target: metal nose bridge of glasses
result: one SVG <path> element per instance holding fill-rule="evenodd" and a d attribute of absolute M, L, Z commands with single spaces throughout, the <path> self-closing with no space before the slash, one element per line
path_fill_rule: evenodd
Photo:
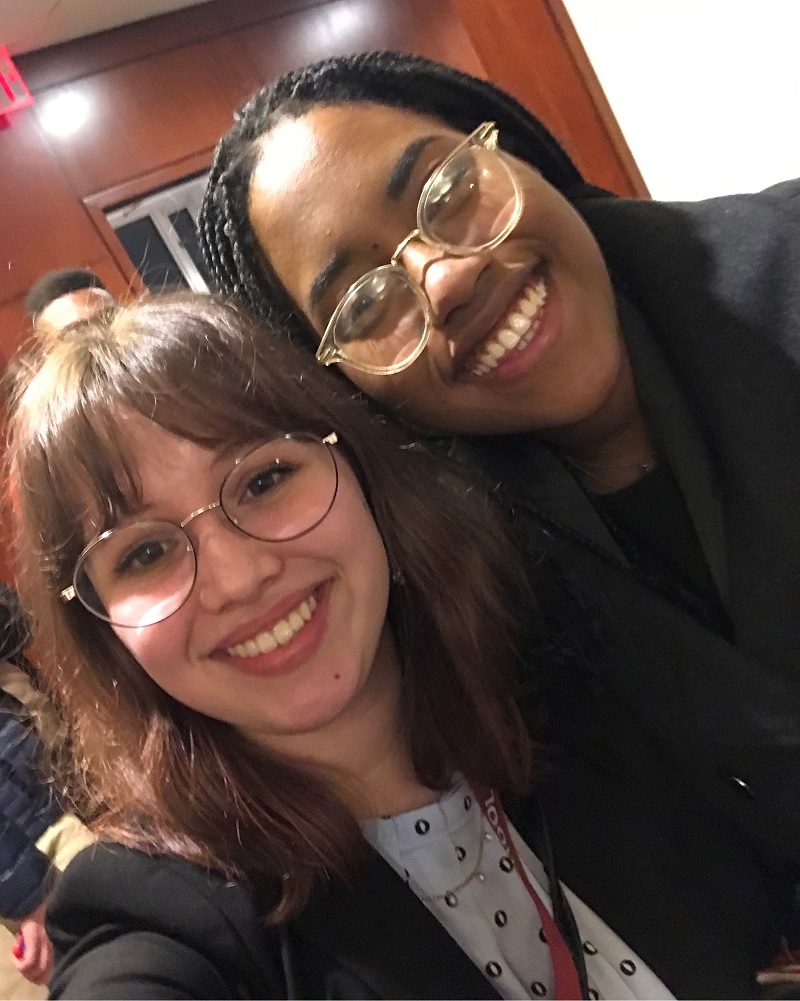
<path fill-rule="evenodd" d="M 213 510 L 220 509 L 229 523 L 238 530 L 243 531 L 235 520 L 226 511 L 220 498 L 193 511 L 180 522 L 175 523 L 176 527 L 184 531 L 189 524 L 201 515 Z M 74 583 L 60 591 L 60 598 L 64 603 L 68 603 L 78 596 Z M 335 446 L 338 442 L 338 436 L 334 431 L 320 440 L 327 446 Z M 91 543 L 84 552 L 91 548 Z M 101 536 L 96 542 L 100 540 L 105 536 Z"/>

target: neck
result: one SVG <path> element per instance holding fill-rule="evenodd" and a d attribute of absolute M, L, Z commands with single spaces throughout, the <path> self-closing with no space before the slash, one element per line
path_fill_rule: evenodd
<path fill-rule="evenodd" d="M 628 486 L 657 464 L 657 453 L 649 434 L 637 392 L 627 352 L 623 357 L 619 373 L 613 387 L 601 406 L 588 418 L 564 428 L 553 429 L 541 436 L 561 450 L 570 464 L 592 490 L 598 493 L 610 492 Z"/>
<path fill-rule="evenodd" d="M 401 709 L 401 692 L 402 680 L 398 655 L 390 631 L 386 629 L 380 643 L 373 667 L 364 686 L 343 713 L 316 732 L 269 738 L 269 747 L 283 755 L 319 766 L 329 775 L 342 800 L 356 817 L 363 818 L 395 814 L 418 808 L 434 801 L 438 794 L 424 786 L 415 775 Z"/>

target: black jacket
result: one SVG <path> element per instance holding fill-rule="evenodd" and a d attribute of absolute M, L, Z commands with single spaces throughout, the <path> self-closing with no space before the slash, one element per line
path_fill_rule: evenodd
<path fill-rule="evenodd" d="M 579 820 L 605 808 L 609 781 L 618 792 L 615 808 L 631 816 L 621 827 L 608 815 L 596 831 L 617 831 L 619 859 L 655 868 L 663 876 L 678 869 L 723 912 L 740 915 L 740 931 L 756 949 L 768 949 L 778 933 L 797 934 L 795 889 L 800 871 L 800 182 L 794 180 L 757 195 L 732 196 L 695 204 L 674 205 L 594 197 L 578 205 L 601 245 L 620 295 L 622 324 L 651 434 L 681 487 L 705 557 L 731 625 L 730 637 L 707 627 L 635 573 L 597 510 L 562 463 L 529 434 L 462 441 L 462 453 L 487 472 L 510 510 L 535 567 L 546 553 L 562 572 L 571 592 L 596 612 L 602 639 L 584 672 L 577 668 L 556 680 L 550 693 L 551 733 L 564 739 L 566 758 L 604 775 L 605 781 L 552 790 L 547 805 L 561 877 L 646 956 L 649 946 L 636 939 L 647 932 L 640 913 L 646 883 L 625 889 L 590 864 L 592 846 Z M 671 936 L 682 920 L 679 909 L 666 911 L 664 928 Z"/>
<path fill-rule="evenodd" d="M 53 998 L 409 998 L 498 998 L 490 982 L 386 862 L 370 849 L 365 867 L 351 888 L 334 884 L 321 889 L 303 914 L 280 931 L 268 930 L 259 915 L 264 912 L 263 897 L 251 886 L 230 884 L 200 868 L 174 858 L 156 858 L 104 842 L 83 850 L 68 867 L 49 900 L 47 925 L 58 959 L 50 985 Z M 678 872 L 647 886 L 654 892 L 641 909 L 641 921 L 658 943 L 652 958 L 674 992 L 680 997 L 753 998 L 752 954 Z M 513 823 L 530 844 L 536 844 L 538 826 L 532 800 L 508 805 Z M 675 941 L 664 933 L 664 916 L 678 902 L 683 917 Z M 604 864 L 605 845 L 598 844 L 599 864 Z"/>

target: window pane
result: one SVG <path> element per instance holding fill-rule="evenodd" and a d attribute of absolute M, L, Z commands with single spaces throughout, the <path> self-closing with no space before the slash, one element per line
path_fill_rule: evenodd
<path fill-rule="evenodd" d="M 189 289 L 188 284 L 149 216 L 120 226 L 116 231 L 118 236 L 146 286 L 151 291 L 161 291 L 167 289 Z"/>
<path fill-rule="evenodd" d="M 187 209 L 183 208 L 169 214 L 169 220 L 178 238 L 206 283 L 210 288 L 212 283 L 200 250 L 198 235 L 195 221 Z"/>

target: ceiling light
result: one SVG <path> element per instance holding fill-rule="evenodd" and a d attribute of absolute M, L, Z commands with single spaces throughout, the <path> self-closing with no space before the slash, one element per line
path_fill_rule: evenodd
<path fill-rule="evenodd" d="M 41 126 L 49 135 L 59 138 L 64 138 L 72 135 L 81 129 L 88 120 L 90 112 L 90 101 L 86 96 L 70 90 L 64 90 L 40 102 L 38 116 Z"/>

